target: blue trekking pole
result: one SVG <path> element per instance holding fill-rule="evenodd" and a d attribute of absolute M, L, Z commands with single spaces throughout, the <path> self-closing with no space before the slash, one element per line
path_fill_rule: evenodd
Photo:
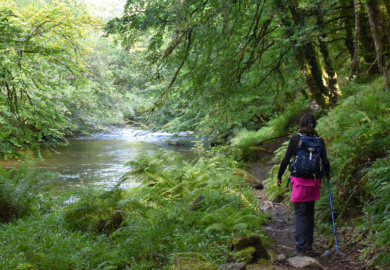
<path fill-rule="evenodd" d="M 332 201 L 331 193 L 330 182 L 330 178 L 328 178 L 328 184 L 329 194 L 330 200 L 331 210 L 333 225 L 335 241 L 336 249 L 336 253 L 339 254 L 338 249 L 338 247 L 336 233 L 335 221 L 334 217 Z"/>

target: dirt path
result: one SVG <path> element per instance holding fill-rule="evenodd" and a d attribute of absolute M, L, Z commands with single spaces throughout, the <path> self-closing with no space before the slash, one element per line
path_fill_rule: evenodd
<path fill-rule="evenodd" d="M 273 240 L 272 249 L 275 255 L 284 254 L 286 258 L 292 257 L 295 249 L 295 227 L 293 211 L 288 203 L 275 203 L 268 201 L 265 195 L 266 185 L 264 190 L 253 190 L 259 200 L 260 209 L 265 212 L 269 213 L 271 216 L 270 222 L 263 227 L 266 234 Z M 354 243 L 351 236 L 351 232 L 344 228 L 337 228 L 340 230 L 337 235 L 339 251 L 339 255 L 336 254 L 334 246 L 329 250 L 327 246 L 329 239 L 325 239 L 315 231 L 315 242 L 313 246 L 314 252 L 308 256 L 317 259 L 325 269 L 334 270 L 350 270 L 367 269 L 359 260 L 360 254 L 358 250 L 362 248 Z M 254 176 L 262 182 L 266 179 L 268 171 L 273 166 L 269 164 L 255 163 L 248 171 Z M 285 261 L 275 261 L 273 265 L 279 269 L 290 269 Z M 328 250 L 330 254 L 326 256 L 321 256 Z M 249 269 L 263 269 L 253 266 Z"/>

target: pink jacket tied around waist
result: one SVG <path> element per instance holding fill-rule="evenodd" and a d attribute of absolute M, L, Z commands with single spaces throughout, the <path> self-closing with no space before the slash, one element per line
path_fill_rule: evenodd
<path fill-rule="evenodd" d="M 290 175 L 291 183 L 291 187 L 292 191 L 291 198 L 291 202 L 296 203 L 308 202 L 310 201 L 319 200 L 320 196 L 321 178 L 313 179 L 308 179 L 291 176 Z"/>

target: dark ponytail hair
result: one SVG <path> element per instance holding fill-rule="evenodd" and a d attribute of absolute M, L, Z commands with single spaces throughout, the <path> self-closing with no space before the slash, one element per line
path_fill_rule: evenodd
<path fill-rule="evenodd" d="M 308 135 L 317 135 L 315 128 L 317 124 L 317 122 L 315 116 L 311 113 L 306 113 L 300 118 L 299 125 L 299 133 L 304 133 Z"/>

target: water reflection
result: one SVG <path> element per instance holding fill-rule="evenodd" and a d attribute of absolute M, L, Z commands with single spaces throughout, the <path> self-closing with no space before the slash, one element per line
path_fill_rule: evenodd
<path fill-rule="evenodd" d="M 55 173 L 52 180 L 50 178 L 50 188 L 57 192 L 61 192 L 83 186 L 93 185 L 97 186 L 110 187 L 116 185 L 123 174 L 129 170 L 125 163 L 135 158 L 140 153 L 152 153 L 162 149 L 165 151 L 176 151 L 182 153 L 185 159 L 191 160 L 197 157 L 197 154 L 191 150 L 194 144 L 194 140 L 200 140 L 187 134 L 174 135 L 167 133 L 153 133 L 141 130 L 123 129 L 118 129 L 115 133 L 107 134 L 98 134 L 70 139 L 67 146 L 58 146 L 55 152 L 43 155 L 44 161 L 40 161 L 35 165 L 40 167 L 42 171 Z M 139 184 L 131 180 L 126 183 L 126 187 L 131 187 Z M 10 163 L 3 163 L 3 165 L 10 167 Z"/>

